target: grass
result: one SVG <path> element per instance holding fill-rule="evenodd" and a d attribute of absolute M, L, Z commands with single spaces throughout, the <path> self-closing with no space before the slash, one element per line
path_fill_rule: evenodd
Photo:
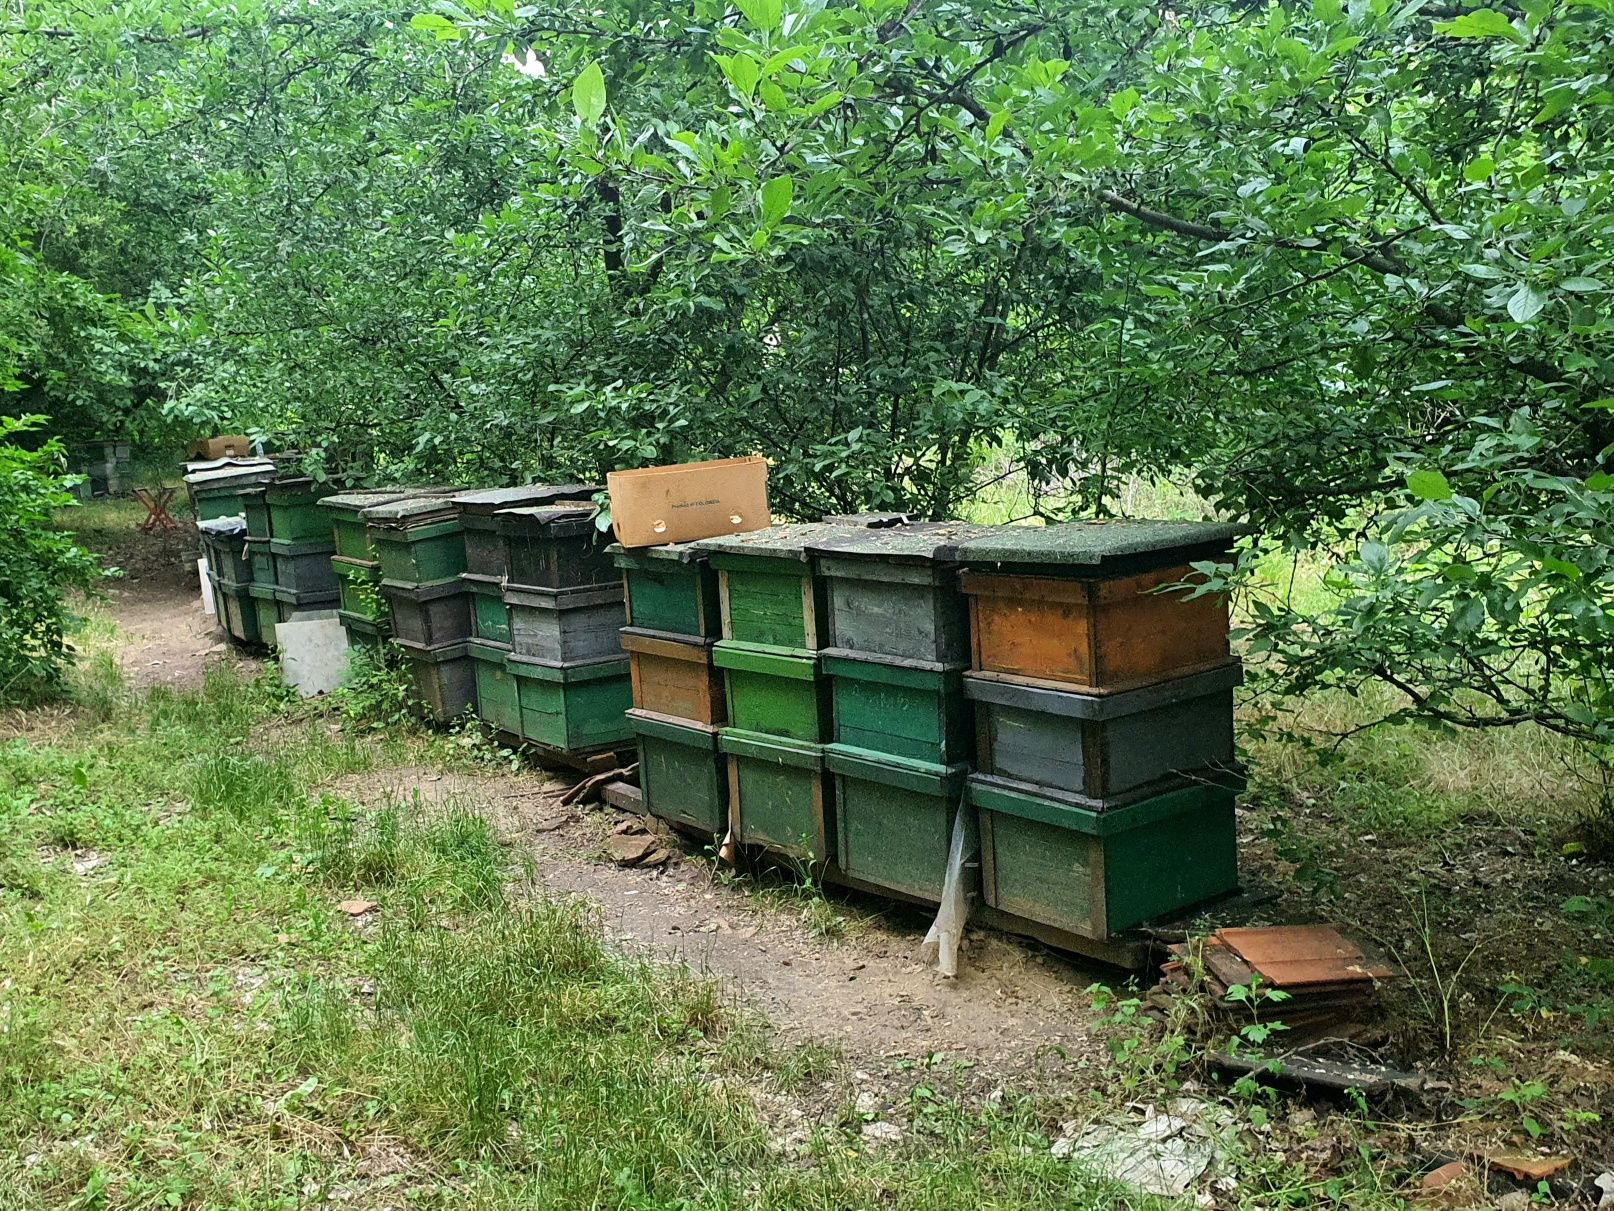
<path fill-rule="evenodd" d="M 1047 1154 L 1050 1124 L 1029 1100 L 987 1106 L 939 1095 L 916 1109 L 905 1142 L 882 1153 L 862 1146 L 855 1122 L 815 1121 L 801 1154 L 787 1162 L 771 1145 L 777 1104 L 819 1104 L 828 1075 L 823 1056 L 778 1048 L 764 1026 L 711 981 L 617 952 L 586 908 L 538 894 L 472 802 L 426 810 L 403 800 L 367 809 L 317 788 L 396 757 L 385 738 L 333 731 L 328 717 L 288 707 L 273 688 L 215 668 L 199 692 L 130 693 L 92 658 L 81 681 L 79 706 L 46 740 L 13 739 L 0 748 L 0 1182 L 7 1208 L 287 1208 L 321 1205 L 440 1207 L 1062 1207 L 1111 1205 L 1103 1187 Z M 338 906 L 356 898 L 378 906 L 356 918 Z"/>

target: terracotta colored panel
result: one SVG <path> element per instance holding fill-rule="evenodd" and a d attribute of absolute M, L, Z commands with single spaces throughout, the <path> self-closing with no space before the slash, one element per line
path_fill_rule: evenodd
<path fill-rule="evenodd" d="M 726 702 L 721 671 L 711 665 L 707 648 L 703 645 L 692 645 L 692 650 L 699 658 L 694 660 L 668 655 L 662 650 L 629 648 L 635 708 L 711 726 L 726 722 Z M 624 647 L 628 647 L 629 638 L 624 636 Z"/>

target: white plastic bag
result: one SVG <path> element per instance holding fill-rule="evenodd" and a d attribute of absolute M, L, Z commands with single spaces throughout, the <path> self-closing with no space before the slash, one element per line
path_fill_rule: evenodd
<path fill-rule="evenodd" d="M 957 973 L 957 952 L 967 922 L 972 885 L 972 868 L 978 861 L 979 840 L 975 813 L 969 810 L 962 795 L 953 826 L 949 855 L 939 910 L 920 948 L 921 961 L 933 964 L 944 977 L 955 977 Z"/>

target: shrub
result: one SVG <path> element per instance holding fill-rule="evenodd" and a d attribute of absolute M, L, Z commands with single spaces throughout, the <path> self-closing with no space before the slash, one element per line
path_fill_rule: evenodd
<path fill-rule="evenodd" d="M 49 438 L 32 450 L 21 443 L 20 436 L 41 429 L 47 418 L 31 415 L 0 418 L 0 701 L 58 686 L 71 654 L 65 635 L 69 614 L 63 597 L 70 588 L 89 589 L 104 575 L 96 558 L 75 543 L 72 535 L 53 528 L 54 511 L 77 503 L 68 490 L 63 447 L 58 438 Z"/>

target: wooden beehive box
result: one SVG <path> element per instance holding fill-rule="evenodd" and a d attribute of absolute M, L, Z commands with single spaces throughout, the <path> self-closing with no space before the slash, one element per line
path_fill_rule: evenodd
<path fill-rule="evenodd" d="M 839 535 L 819 544 L 809 543 L 819 577 L 824 581 L 828 623 L 827 648 L 941 664 L 962 664 L 970 659 L 968 604 L 957 585 L 957 561 L 960 544 L 992 534 L 990 527 L 943 521 L 864 530 L 853 536 Z"/>
<path fill-rule="evenodd" d="M 719 747 L 728 759 L 730 827 L 737 843 L 808 862 L 825 863 L 833 860 L 835 841 L 832 788 L 825 769 L 823 745 L 731 728 L 723 728 L 719 736 Z"/>
<path fill-rule="evenodd" d="M 718 576 L 723 639 L 769 647 L 812 652 L 826 645 L 828 633 L 823 582 L 814 575 L 809 547 L 823 551 L 867 533 L 860 528 L 819 524 L 778 525 L 762 530 L 701 540 L 693 548 L 707 555 Z"/>
<path fill-rule="evenodd" d="M 818 655 L 793 648 L 782 648 L 724 640 L 713 645 L 713 663 L 723 671 L 728 722 L 741 730 L 815 743 L 828 739 L 830 716 L 827 682 L 818 676 Z"/>
<path fill-rule="evenodd" d="M 262 487 L 274 478 L 277 472 L 273 464 L 263 459 L 231 460 L 218 465 L 205 464 L 186 471 L 184 480 L 196 520 L 203 521 L 244 514 L 243 496 L 250 492 L 261 496 Z M 263 537 L 267 537 L 267 514 L 265 510 Z"/>
<path fill-rule="evenodd" d="M 970 606 L 973 664 L 976 669 L 1084 687 L 1091 693 L 1112 692 L 1221 662 L 1229 655 L 1227 604 L 1224 597 L 1157 590 L 1196 577 L 1190 563 L 1225 556 L 1238 532 L 1236 527 L 1212 523 L 1116 522 L 1036 527 L 1000 527 L 987 536 L 962 543 L 957 554 L 966 567 L 959 580 Z"/>
<path fill-rule="evenodd" d="M 970 721 L 970 704 L 962 690 L 962 666 L 831 649 L 821 652 L 822 669 L 831 687 L 833 738 L 835 742 L 896 757 L 944 766 L 970 759 L 973 740 Z"/>
<path fill-rule="evenodd" d="M 562 484 L 531 484 L 513 487 L 474 490 L 453 494 L 452 500 L 458 512 L 466 543 L 467 573 L 501 582 L 508 575 L 505 542 L 494 515 L 504 510 L 555 504 L 562 501 L 577 502 L 591 508 L 590 499 L 595 493 L 603 491 L 603 486 L 574 483 Z"/>
<path fill-rule="evenodd" d="M 836 861 L 839 874 L 867 888 L 934 904 L 941 898 L 952 831 L 968 767 L 964 764 L 941 765 L 902 758 L 836 743 L 825 747 L 826 761 L 835 783 Z"/>
<path fill-rule="evenodd" d="M 639 780 L 646 810 L 657 818 L 710 839 L 720 834 L 727 828 L 729 790 L 725 758 L 719 748 L 719 729 L 637 708 L 627 711 L 628 721 L 638 740 Z"/>
<path fill-rule="evenodd" d="M 409 499 L 441 495 L 447 489 L 437 488 L 386 488 L 370 490 L 338 493 L 321 498 L 317 503 L 328 519 L 329 531 L 336 555 L 352 561 L 374 562 L 376 557 L 369 538 L 364 512 L 368 509 Z"/>
<path fill-rule="evenodd" d="M 501 585 L 467 574 L 462 579 L 470 593 L 471 625 L 473 637 L 487 642 L 499 644 L 508 650 L 511 642 L 510 612 L 505 602 Z"/>
<path fill-rule="evenodd" d="M 716 641 L 629 626 L 620 632 L 620 646 L 629 654 L 635 708 L 668 720 L 711 727 L 727 722 L 727 714 L 723 675 L 712 660 L 712 645 Z"/>
<path fill-rule="evenodd" d="M 506 659 L 508 646 L 473 639 L 467 646 L 473 662 L 478 717 L 499 731 L 515 735 L 520 735 L 521 714 L 516 678 L 509 672 Z"/>
<path fill-rule="evenodd" d="M 330 538 L 299 541 L 271 539 L 269 545 L 274 583 L 307 599 L 331 600 L 338 595 L 337 573 L 333 570 Z"/>
<path fill-rule="evenodd" d="M 210 572 L 223 584 L 246 585 L 252 582 L 252 566 L 246 553 L 245 540 L 246 529 L 244 518 L 235 515 L 198 521 L 198 529 Z"/>
<path fill-rule="evenodd" d="M 407 588 L 383 582 L 380 590 L 388 605 L 391 633 L 401 641 L 424 648 L 436 648 L 454 644 L 463 644 L 471 638 L 470 595 L 456 579 L 418 588 Z"/>
<path fill-rule="evenodd" d="M 476 663 L 470 655 L 468 644 L 464 641 L 431 647 L 396 638 L 392 641 L 403 650 L 405 667 L 411 680 L 415 704 L 428 719 L 445 724 L 476 707 Z"/>
<path fill-rule="evenodd" d="M 632 737 L 624 715 L 631 706 L 631 683 L 625 655 L 579 664 L 558 666 L 511 653 L 507 658 L 507 668 L 516 679 L 521 718 L 521 737 L 561 753 L 583 753 L 619 745 Z"/>
<path fill-rule="evenodd" d="M 605 584 L 565 590 L 532 589 L 507 583 L 502 598 L 508 612 L 512 650 L 520 655 L 552 663 L 573 663 L 621 655 L 620 631 L 624 621 L 621 583 L 613 580 Z"/>
<path fill-rule="evenodd" d="M 1116 934 L 1237 890 L 1235 790 L 1224 786 L 1194 784 L 1113 811 L 1089 811 L 1070 798 L 974 773 L 968 780 L 968 793 L 980 816 L 983 902 L 999 912 L 1078 937 L 1104 942 Z"/>
<path fill-rule="evenodd" d="M 308 477 L 282 477 L 265 484 L 264 503 L 269 515 L 269 538 L 288 543 L 324 542 L 329 550 L 332 541 L 332 532 L 328 514 L 318 507 L 320 499 L 334 493 L 332 485 L 319 483 Z"/>
<path fill-rule="evenodd" d="M 371 507 L 363 512 L 369 540 L 380 564 L 383 580 L 401 588 L 415 588 L 458 580 L 465 569 L 465 544 L 456 513 L 445 497 L 416 497 Z"/>
<path fill-rule="evenodd" d="M 977 767 L 984 772 L 1035 783 L 1101 800 L 1181 778 L 1209 768 L 1230 767 L 1235 760 L 1233 688 L 1241 681 L 1241 665 L 1232 658 L 1213 668 L 1107 695 L 1078 694 L 1005 675 L 965 675 L 964 692 L 976 703 Z"/>
<path fill-rule="evenodd" d="M 705 554 L 689 543 L 630 549 L 614 544 L 608 549 L 617 567 L 622 571 L 626 596 L 626 612 L 629 625 L 647 630 L 710 640 L 721 635 L 721 618 L 716 573 Z"/>
<path fill-rule="evenodd" d="M 505 509 L 493 515 L 499 536 L 503 537 L 507 566 L 507 587 L 540 590 L 566 590 L 620 583 L 607 549 L 608 539 L 594 523 L 598 510 L 591 504 L 578 506 L 567 504 Z"/>

